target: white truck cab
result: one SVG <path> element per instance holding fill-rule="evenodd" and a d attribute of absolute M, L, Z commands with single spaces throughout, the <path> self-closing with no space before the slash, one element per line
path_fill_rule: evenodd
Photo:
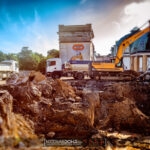
<path fill-rule="evenodd" d="M 60 58 L 52 58 L 47 60 L 46 73 L 47 76 L 52 76 L 54 78 L 59 78 L 62 74 L 62 62 Z"/>

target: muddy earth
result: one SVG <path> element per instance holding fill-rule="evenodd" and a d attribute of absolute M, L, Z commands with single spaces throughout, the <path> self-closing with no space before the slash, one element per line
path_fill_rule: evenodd
<path fill-rule="evenodd" d="M 82 149 L 106 149 L 115 149 L 119 148 L 132 149 L 150 149 L 150 84 L 141 82 L 109 82 L 89 80 L 75 81 L 67 81 L 48 79 L 43 75 L 38 72 L 32 72 L 25 75 L 24 74 L 14 75 L 8 80 L 6 84 L 0 86 L 0 145 L 1 149 L 6 149 L 11 147 L 24 149 L 28 147 L 34 148 L 38 146 L 42 149 L 44 139 L 78 139 L 82 141 Z M 81 149 L 81 147 L 69 148 L 70 149 Z M 54 147 L 49 147 L 49 149 L 54 149 Z M 97 143 L 93 141 L 97 139 Z M 68 149 L 67 147 L 63 149 Z"/>

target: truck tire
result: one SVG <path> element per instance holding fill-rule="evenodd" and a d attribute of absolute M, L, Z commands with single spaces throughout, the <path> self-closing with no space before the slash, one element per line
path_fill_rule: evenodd
<path fill-rule="evenodd" d="M 91 77 L 89 78 L 93 80 L 95 78 L 93 76 L 89 76 Z"/>
<path fill-rule="evenodd" d="M 54 79 L 58 79 L 62 76 L 59 74 L 52 74 L 52 78 Z"/>
<path fill-rule="evenodd" d="M 74 73 L 73 77 L 76 81 L 78 79 L 76 75 Z"/>
<path fill-rule="evenodd" d="M 94 75 L 93 79 L 94 77 L 94 80 L 100 80 L 100 76 L 98 75 Z"/>
<path fill-rule="evenodd" d="M 80 80 L 84 79 L 84 74 L 80 72 L 78 73 L 77 73 L 76 77 L 79 81 Z"/>

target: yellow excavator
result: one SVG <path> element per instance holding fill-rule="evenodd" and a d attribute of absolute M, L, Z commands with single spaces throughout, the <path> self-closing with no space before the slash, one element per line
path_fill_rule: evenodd
<path fill-rule="evenodd" d="M 100 77 L 114 76 L 118 76 L 119 78 L 121 77 L 125 77 L 129 75 L 129 71 L 124 71 L 123 67 L 122 66 L 122 56 L 126 48 L 135 41 L 145 34 L 149 32 L 150 32 L 150 20 L 149 22 L 149 26 L 141 30 L 139 28 L 136 30 L 131 34 L 126 37 L 120 42 L 117 53 L 116 57 L 114 61 L 114 62 L 109 63 L 105 63 L 91 62 L 89 65 L 89 73 L 90 77 L 95 79 L 98 80 L 102 78 Z"/>

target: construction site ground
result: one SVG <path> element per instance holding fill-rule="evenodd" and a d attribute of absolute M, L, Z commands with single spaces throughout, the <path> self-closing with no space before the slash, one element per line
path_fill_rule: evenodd
<path fill-rule="evenodd" d="M 124 149 L 131 150 L 142 150 L 150 149 L 150 82 L 139 82 L 133 81 L 127 82 L 117 81 L 97 81 L 87 78 L 84 80 L 73 80 L 71 77 L 58 79 L 47 78 L 39 72 L 31 72 L 28 74 L 24 74 L 14 75 L 6 81 L 0 81 L 0 149 L 51 149 L 49 150 L 58 149 L 95 149 L 120 150 Z M 76 139 L 82 142 L 80 146 L 70 147 L 66 145 L 59 147 L 58 145 L 50 146 L 44 145 L 45 139 Z"/>

